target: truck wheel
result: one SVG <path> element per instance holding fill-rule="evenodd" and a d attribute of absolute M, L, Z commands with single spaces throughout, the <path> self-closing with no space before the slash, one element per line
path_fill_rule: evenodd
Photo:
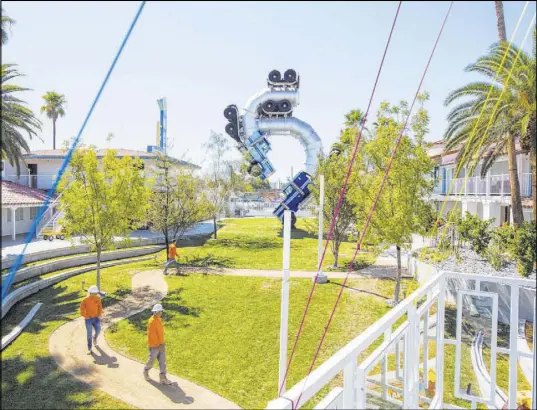
<path fill-rule="evenodd" d="M 43 240 L 47 240 L 48 238 L 48 236 L 47 235 L 43 235 Z"/>
<path fill-rule="evenodd" d="M 59 237 L 60 240 L 64 240 L 65 239 L 65 235 L 61 234 Z"/>
<path fill-rule="evenodd" d="M 52 235 L 48 237 L 49 241 L 53 241 L 54 239 L 54 238 Z"/>

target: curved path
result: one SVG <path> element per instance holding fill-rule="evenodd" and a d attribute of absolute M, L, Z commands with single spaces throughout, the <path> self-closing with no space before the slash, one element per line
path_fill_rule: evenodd
<path fill-rule="evenodd" d="M 154 367 L 150 372 L 153 381 L 147 383 L 142 376 L 143 364 L 125 357 L 111 349 L 103 336 L 105 330 L 113 323 L 126 318 L 149 308 L 166 296 L 168 289 L 161 271 L 154 270 L 139 273 L 132 277 L 132 295 L 106 309 L 102 325 L 102 331 L 96 353 L 87 356 L 86 333 L 83 318 L 79 318 L 63 325 L 54 331 L 49 338 L 49 350 L 51 355 L 62 369 L 95 388 L 99 389 L 135 407 L 146 409 L 173 409 L 177 408 L 200 409 L 241 409 L 237 405 L 198 385 L 170 374 L 167 377 L 174 383 L 169 386 L 158 384 L 158 370 Z"/>

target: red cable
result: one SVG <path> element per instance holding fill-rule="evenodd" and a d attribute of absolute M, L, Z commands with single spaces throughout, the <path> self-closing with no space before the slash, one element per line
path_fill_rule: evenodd
<path fill-rule="evenodd" d="M 403 128 L 399 136 L 394 150 L 392 154 L 376 197 L 369 214 L 364 228 L 362 231 L 346 276 L 338 294 L 335 304 L 332 310 L 321 339 L 308 372 L 306 379 L 310 375 L 319 353 L 332 320 L 336 309 L 355 261 L 358 251 L 360 248 L 373 214 L 384 185 L 389 173 L 394 158 L 403 135 L 406 129 L 414 105 L 416 101 L 433 56 L 442 33 L 453 4 L 453 0 L 449 7 L 443 22 L 432 51 L 423 74 Z M 297 408 L 303 393 L 302 391 L 297 400 L 295 409 Z"/>
<path fill-rule="evenodd" d="M 314 291 L 317 281 L 327 249 L 329 243 L 335 226 L 341 205 L 356 156 L 363 129 L 365 125 L 366 119 L 369 112 L 380 75 L 387 52 L 398 16 L 402 1 L 399 2 L 397 9 L 381 62 L 367 108 L 366 112 L 359 131 L 357 135 L 357 140 L 355 144 L 353 153 L 339 198 L 335 209 L 334 216 L 327 238 L 325 246 L 319 263 L 317 272 L 307 302 L 290 357 L 287 366 L 283 380 L 279 390 L 279 395 L 280 395 L 286 380 L 298 342 Z"/>

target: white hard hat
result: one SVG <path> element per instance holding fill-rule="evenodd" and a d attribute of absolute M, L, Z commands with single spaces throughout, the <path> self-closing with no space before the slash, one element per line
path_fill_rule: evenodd
<path fill-rule="evenodd" d="M 161 304 L 155 304 L 152 309 L 152 312 L 162 312 L 163 310 L 163 308 Z"/>
<path fill-rule="evenodd" d="M 91 294 L 95 294 L 99 293 L 99 290 L 97 286 L 96 285 L 92 285 L 88 290 L 89 293 Z"/>

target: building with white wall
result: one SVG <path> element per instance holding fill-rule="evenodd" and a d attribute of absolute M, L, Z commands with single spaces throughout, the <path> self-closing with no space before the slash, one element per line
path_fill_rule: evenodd
<path fill-rule="evenodd" d="M 24 161 L 21 165 L 21 173 L 17 175 L 16 168 L 10 165 L 8 161 L 2 161 L 1 183 L 2 193 L 1 207 L 2 223 L 2 238 L 15 240 L 17 234 L 24 234 L 29 232 L 38 210 L 46 198 L 46 192 L 52 187 L 67 153 L 65 150 L 42 150 L 30 152 L 23 155 Z M 117 157 L 121 158 L 127 156 L 140 158 L 143 163 L 145 174 L 149 177 L 156 168 L 158 153 L 124 149 L 115 149 Z M 56 209 L 58 204 L 56 196 L 51 202 L 49 208 L 41 220 L 37 233 L 52 223 L 58 220 L 60 216 Z M 186 168 L 195 171 L 201 169 L 197 165 L 184 161 L 169 157 L 173 169 Z M 97 155 L 100 160 L 106 155 L 107 149 L 97 150 Z"/>
<path fill-rule="evenodd" d="M 432 198 L 438 213 L 445 202 L 443 213 L 444 218 L 455 207 L 459 208 L 462 215 L 467 211 L 484 219 L 494 218 L 493 226 L 498 226 L 502 224 L 512 222 L 512 215 L 509 174 L 507 156 L 501 156 L 492 166 L 485 177 L 481 179 L 481 167 L 482 161 L 480 161 L 471 175 L 467 175 L 467 168 L 463 167 L 456 178 L 454 178 L 457 166 L 456 161 L 459 151 L 445 151 L 443 141 L 434 142 L 428 153 L 437 164 L 434 170 L 434 176 L 437 181 Z M 532 182 L 531 167 L 528 154 L 522 151 L 517 143 L 517 167 L 523 206 L 524 220 L 528 221 L 532 220 Z"/>

